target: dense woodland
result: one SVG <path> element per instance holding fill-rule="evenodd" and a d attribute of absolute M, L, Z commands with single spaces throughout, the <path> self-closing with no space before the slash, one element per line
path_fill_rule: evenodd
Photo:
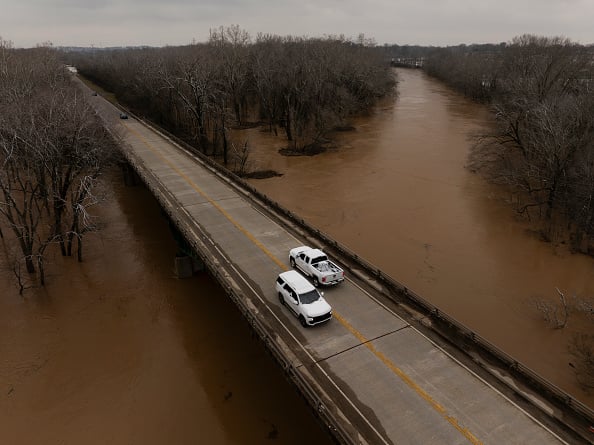
<path fill-rule="evenodd" d="M 180 47 L 116 49 L 68 54 L 70 61 L 86 77 L 117 95 L 118 99 L 135 111 L 180 136 L 206 154 L 221 154 L 226 165 L 230 151 L 228 129 L 264 123 L 270 131 L 285 135 L 289 151 L 308 152 L 319 149 L 333 129 L 348 126 L 349 116 L 367 111 L 376 101 L 394 90 L 395 78 L 379 51 L 367 45 L 364 39 L 355 42 L 342 38 L 313 39 L 259 34 L 255 39 L 236 25 L 211 30 L 209 41 Z"/>
<path fill-rule="evenodd" d="M 568 233 L 572 249 L 594 255 L 594 46 L 578 45 L 567 39 L 524 35 L 502 44 L 461 46 L 445 48 L 391 48 L 393 52 L 411 57 L 425 57 L 424 68 L 427 73 L 440 79 L 471 98 L 489 104 L 495 116 L 495 125 L 478 136 L 469 164 L 470 168 L 481 172 L 491 180 L 506 187 L 510 194 L 510 201 L 520 213 L 539 223 L 542 237 L 548 240 L 565 239 Z"/>
<path fill-rule="evenodd" d="M 81 260 L 84 234 L 93 229 L 94 223 L 90 212 L 92 207 L 99 199 L 95 185 L 101 173 L 115 158 L 116 144 L 85 98 L 85 94 L 73 87 L 72 76 L 65 67 L 56 50 L 46 47 L 15 51 L 8 42 L 0 40 L 0 235 L 4 240 L 3 244 L 22 292 L 36 278 L 40 284 L 44 284 L 44 254 L 50 245 L 57 245 L 65 256 L 74 254 Z M 22 265 L 28 274 L 21 273 Z"/>

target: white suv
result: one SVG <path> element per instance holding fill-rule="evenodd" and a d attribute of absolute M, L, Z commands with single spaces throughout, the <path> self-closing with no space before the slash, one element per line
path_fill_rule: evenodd
<path fill-rule="evenodd" d="M 312 284 L 300 274 L 297 271 L 292 270 L 280 273 L 276 281 L 276 288 L 281 304 L 288 307 L 299 320 L 303 327 L 312 326 L 330 320 L 332 313 L 331 307 L 326 301 L 318 290 L 314 288 Z"/>

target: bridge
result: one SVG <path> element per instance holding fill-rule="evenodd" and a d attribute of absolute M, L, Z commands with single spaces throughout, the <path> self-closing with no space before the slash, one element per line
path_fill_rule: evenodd
<path fill-rule="evenodd" d="M 188 245 L 238 307 L 254 331 L 336 440 L 342 444 L 545 444 L 588 443 L 591 411 L 552 387 L 546 387 L 551 397 L 543 397 L 525 382 L 520 364 L 503 356 L 495 360 L 479 348 L 467 349 L 481 340 L 472 333 L 466 331 L 420 298 L 303 221 L 243 184 L 208 160 L 179 143 L 172 137 L 132 116 L 124 121 L 119 119 L 119 110 L 100 96 L 91 99 L 101 117 L 120 128 L 123 151 L 130 165 L 154 195 Z M 280 303 L 274 287 L 277 274 L 289 269 L 288 249 L 303 244 L 323 247 L 345 270 L 348 278 L 337 287 L 325 289 L 325 296 L 333 308 L 333 319 L 319 326 L 305 329 Z"/>
<path fill-rule="evenodd" d="M 425 59 L 422 57 L 399 57 L 395 58 L 391 58 L 390 65 L 394 67 L 417 68 L 423 68 Z"/>

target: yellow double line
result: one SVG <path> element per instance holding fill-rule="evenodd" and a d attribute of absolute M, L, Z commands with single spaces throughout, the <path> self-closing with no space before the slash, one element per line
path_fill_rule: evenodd
<path fill-rule="evenodd" d="M 333 311 L 334 318 L 338 321 L 389 369 L 422 398 L 449 423 L 474 445 L 482 445 L 483 443 L 473 434 L 466 428 L 461 425 L 455 417 L 449 415 L 446 409 L 434 399 L 409 376 L 392 362 L 387 356 L 380 351 L 360 332 L 351 325 L 348 321 L 335 311 Z M 126 128 L 147 146 L 151 152 L 160 158 L 167 165 L 181 177 L 198 193 L 215 208 L 242 233 L 263 252 L 276 264 L 283 270 L 288 270 L 288 267 L 267 249 L 256 237 L 243 227 L 224 209 L 216 202 L 207 195 L 193 180 L 176 166 L 159 151 L 150 144 L 144 136 L 127 124 L 123 124 Z"/>

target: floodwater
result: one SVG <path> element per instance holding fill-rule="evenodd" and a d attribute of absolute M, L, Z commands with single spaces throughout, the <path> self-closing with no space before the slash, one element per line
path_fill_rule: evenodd
<path fill-rule="evenodd" d="M 248 327 L 234 305 L 208 275 L 202 274 L 186 280 L 178 280 L 173 275 L 173 261 L 176 249 L 167 225 L 150 193 L 141 187 L 123 188 L 120 177 L 114 173 L 107 186 L 111 198 L 101 208 L 102 230 L 86 236 L 83 264 L 55 253 L 48 258 L 46 289 L 27 289 L 22 299 L 14 285 L 4 253 L 0 254 L 0 443 L 14 445 L 47 444 L 65 445 L 120 444 L 199 444 L 220 445 L 281 443 L 294 445 L 305 443 L 331 445 L 331 440 L 260 343 L 252 337 Z"/>
<path fill-rule="evenodd" d="M 332 441 L 250 331 L 234 306 L 206 273 L 184 281 L 173 277 L 174 242 L 154 200 L 143 187 L 124 188 L 115 173 L 106 184 L 111 199 L 101 206 L 102 231 L 87 235 L 82 265 L 53 251 L 47 262 L 47 288 L 26 290 L 23 298 L 18 295 L 2 248 L 0 256 L 0 444 L 25 445 L 36 443 L 68 445 L 117 444 L 328 444 Z M 538 295 L 556 299 L 556 287 L 570 294 L 594 295 L 594 262 L 590 258 L 569 254 L 563 247 L 541 243 L 527 232 L 527 223 L 516 220 L 512 211 L 498 199 L 498 191 L 464 168 L 469 148 L 468 134 L 490 122 L 486 108 L 468 101 L 417 71 L 403 70 L 400 74 L 400 96 L 355 122 L 356 131 L 338 134 L 336 149 L 314 157 L 283 157 L 276 152 L 284 142 L 255 128 L 241 134 L 251 142 L 253 169 L 276 169 L 284 176 L 252 182 L 263 192 L 294 211 L 560 387 L 593 407 L 594 399 L 575 384 L 566 347 L 571 333 L 592 328 L 573 313 L 565 330 L 549 329 L 529 299 Z"/>
<path fill-rule="evenodd" d="M 534 304 L 535 297 L 558 302 L 557 287 L 568 296 L 594 297 L 594 259 L 581 255 L 571 255 L 564 246 L 543 243 L 530 233 L 530 224 L 517 218 L 512 209 L 502 201 L 501 192 L 465 168 L 471 144 L 470 135 L 490 124 L 491 118 L 486 107 L 471 102 L 419 71 L 399 69 L 399 96 L 377 108 L 373 114 L 354 121 L 355 131 L 339 133 L 333 150 L 311 157 L 284 157 L 277 152 L 286 142 L 258 129 L 244 130 L 234 135 L 239 144 L 247 139 L 251 148 L 250 167 L 255 170 L 270 169 L 283 173 L 281 177 L 249 181 L 258 189 L 355 252 L 536 372 L 590 406 L 594 406 L 594 394 L 585 393 L 576 382 L 567 345 L 574 332 L 591 332 L 592 324 L 582 314 L 571 313 L 566 329 L 556 330 L 549 327 Z"/>

